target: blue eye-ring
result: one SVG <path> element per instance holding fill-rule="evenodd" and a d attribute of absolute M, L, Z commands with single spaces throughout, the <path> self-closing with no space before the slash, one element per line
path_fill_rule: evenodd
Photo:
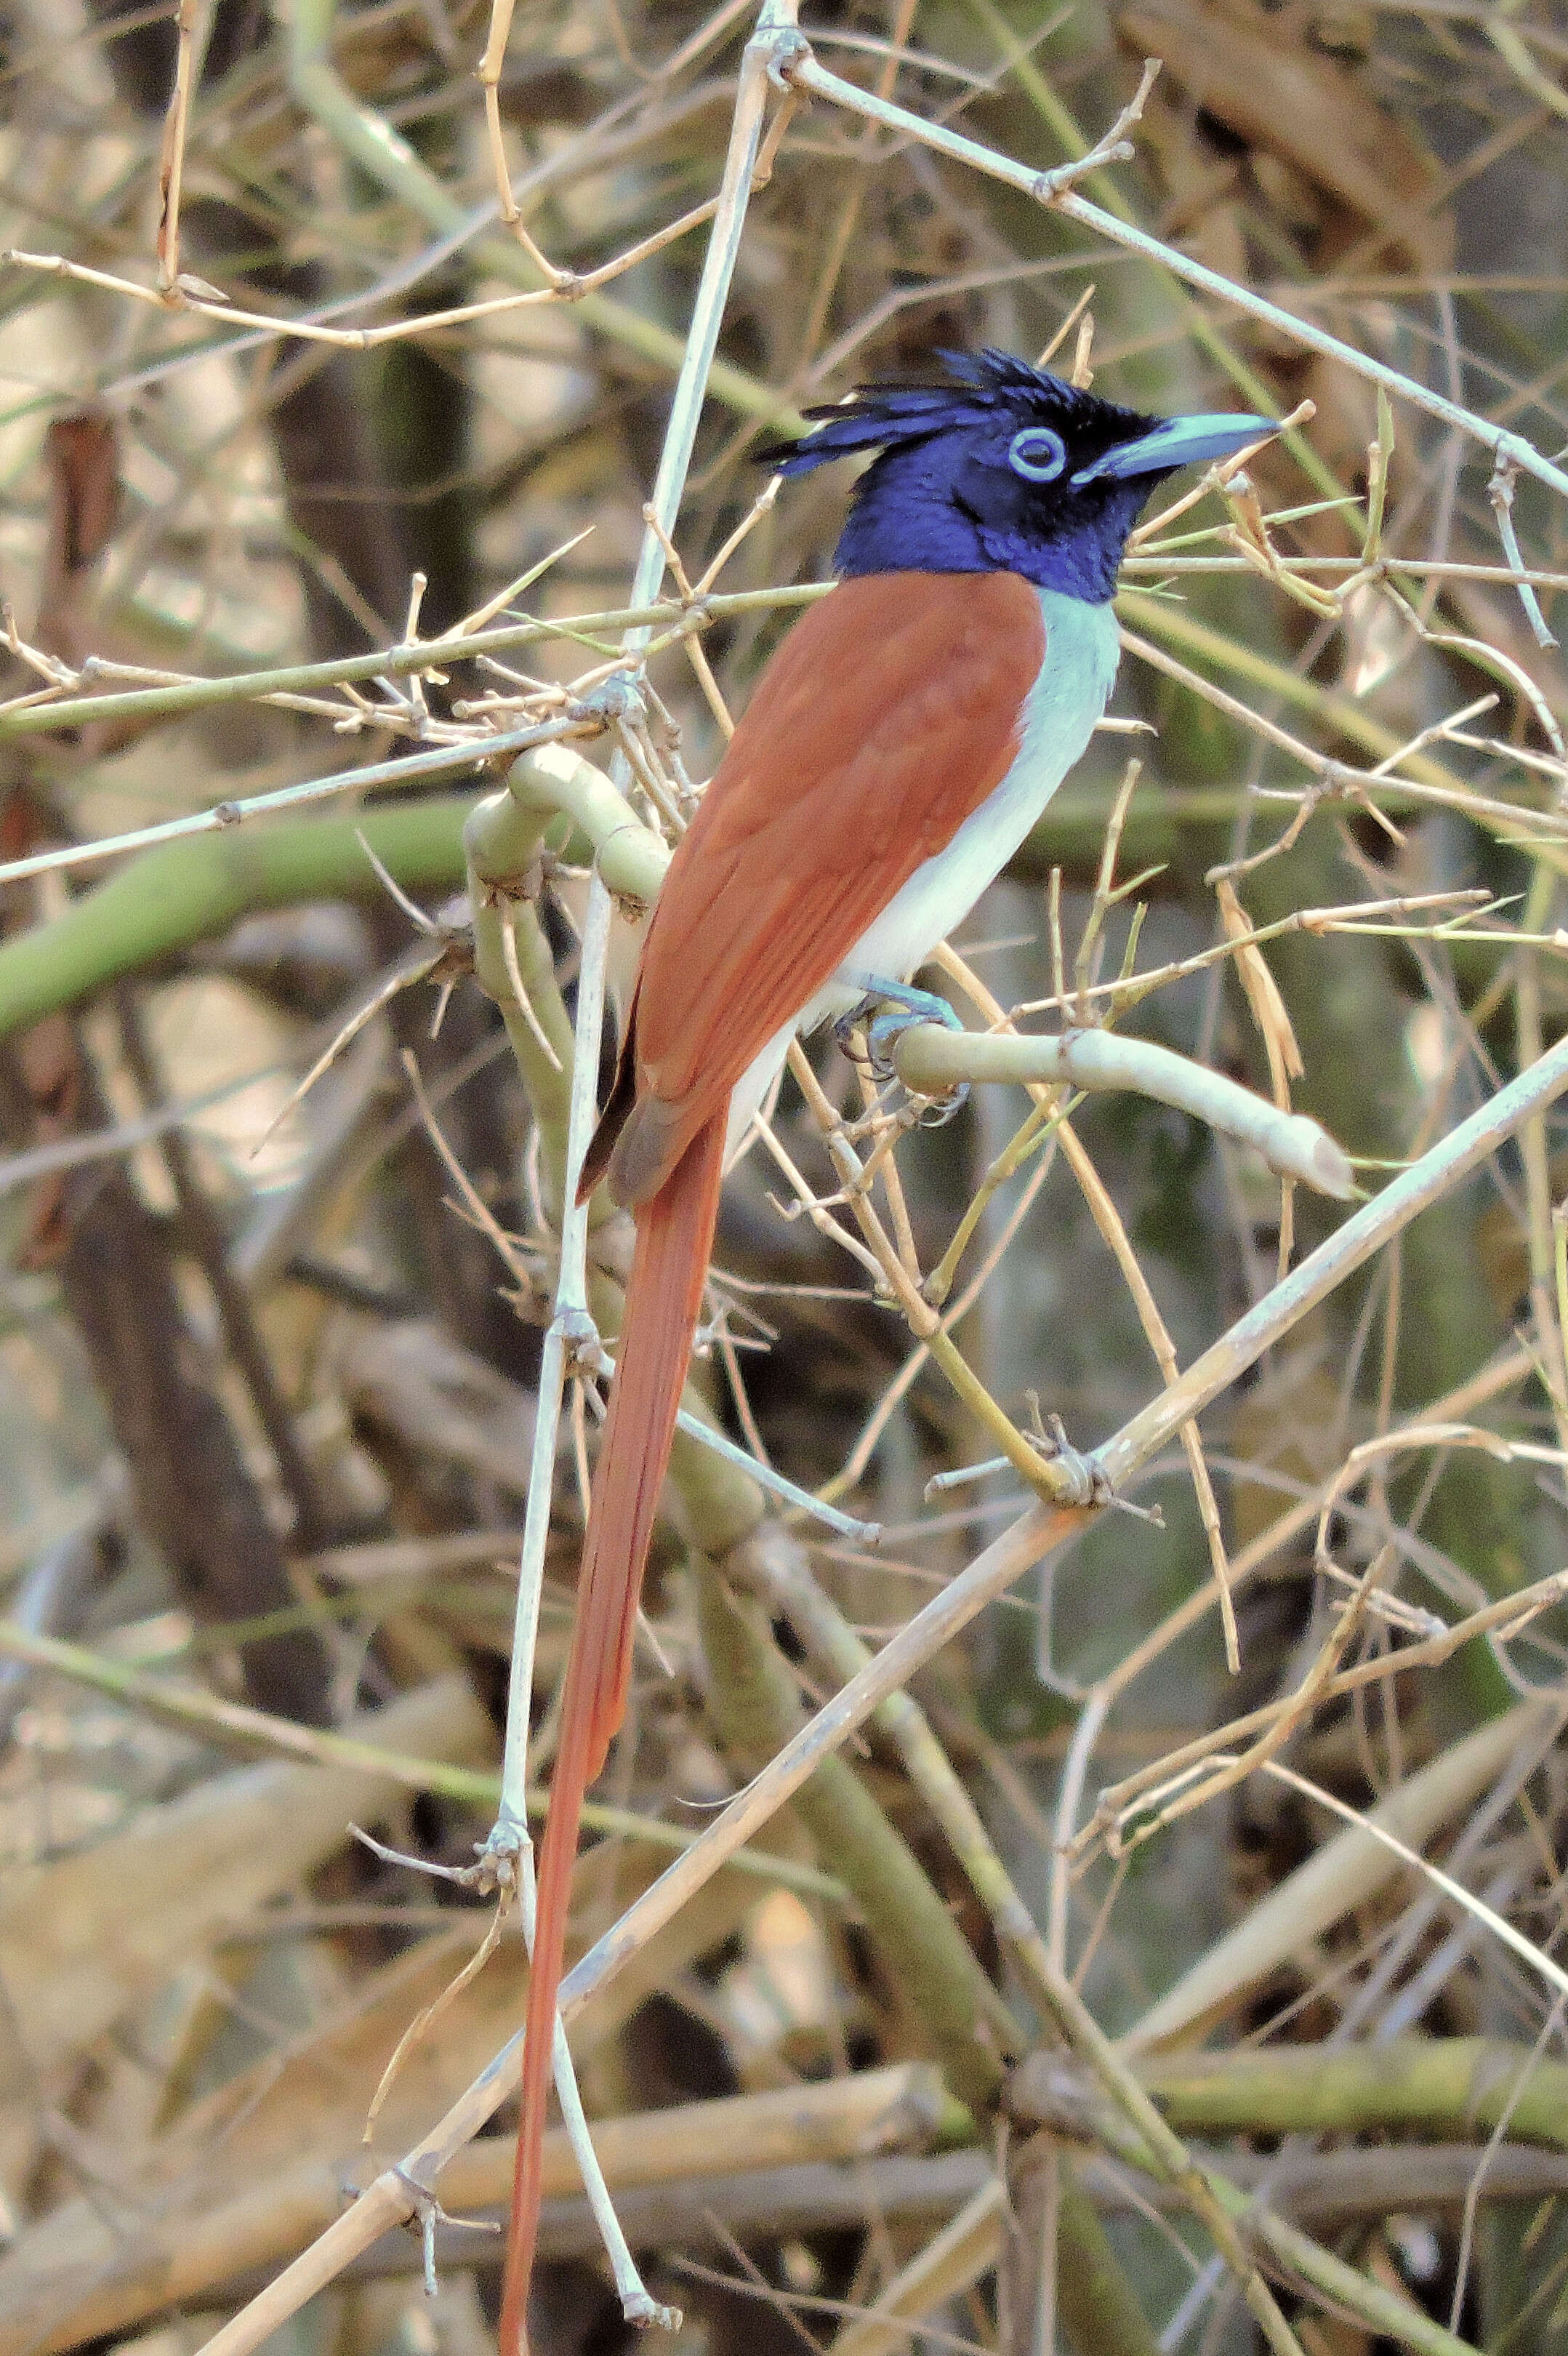
<path fill-rule="evenodd" d="M 1013 471 L 1027 480 L 1042 483 L 1054 480 L 1061 474 L 1066 464 L 1066 451 L 1061 437 L 1048 426 L 1023 429 L 1013 437 L 1008 449 L 1008 462 Z"/>

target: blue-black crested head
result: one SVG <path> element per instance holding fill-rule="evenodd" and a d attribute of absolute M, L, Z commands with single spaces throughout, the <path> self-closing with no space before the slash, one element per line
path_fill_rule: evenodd
<path fill-rule="evenodd" d="M 763 454 L 787 476 L 870 449 L 880 453 L 857 483 L 834 566 L 844 576 L 890 571 L 1010 572 L 1093 604 L 1110 599 L 1128 534 L 1152 488 L 1195 458 L 1225 455 L 1274 430 L 1267 420 L 1225 416 L 1163 421 L 1096 397 L 1004 352 L 987 348 L 976 355 L 942 354 L 948 378 L 940 383 L 864 386 L 845 404 L 809 411 L 816 430 L 793 444 Z"/>

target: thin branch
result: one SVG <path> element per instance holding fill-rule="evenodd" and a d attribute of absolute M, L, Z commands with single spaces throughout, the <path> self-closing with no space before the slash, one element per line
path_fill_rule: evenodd
<path fill-rule="evenodd" d="M 1098 1028 L 1051 1037 L 958 1033 L 923 1023 L 901 1033 L 893 1050 L 894 1066 L 904 1085 L 927 1097 L 942 1097 L 963 1082 L 1063 1083 L 1086 1090 L 1131 1090 L 1185 1110 L 1217 1130 L 1253 1148 L 1275 1173 L 1300 1180 L 1333 1199 L 1347 1200 L 1357 1193 L 1353 1171 L 1345 1154 L 1311 1117 L 1289 1113 L 1234 1082 L 1154 1043 Z"/>
<path fill-rule="evenodd" d="M 1568 498 L 1568 476 L 1523 438 L 1447 399 L 1429 387 L 1200 262 L 1179 248 L 1167 243 L 1062 187 L 1058 175 L 1040 175 L 998 152 L 882 100 L 820 67 L 807 50 L 795 56 L 785 70 L 795 86 L 876 121 L 1012 187 L 1034 196 L 1108 241 L 1144 256 L 1231 309 L 1260 320 L 1289 341 L 1320 354 L 1416 406 Z"/>
<path fill-rule="evenodd" d="M 157 289 L 165 299 L 186 294 L 180 267 L 180 216 L 186 147 L 192 86 L 205 53 L 212 15 L 212 0 L 179 0 L 176 20 L 176 58 L 175 80 L 166 119 L 158 176 L 159 214 L 156 239 Z"/>

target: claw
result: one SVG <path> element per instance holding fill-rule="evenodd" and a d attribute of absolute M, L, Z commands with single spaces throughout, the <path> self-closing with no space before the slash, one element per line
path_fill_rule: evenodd
<path fill-rule="evenodd" d="M 868 996 L 832 1023 L 832 1035 L 840 1051 L 851 1061 L 858 1060 L 855 1034 L 866 1015 L 877 1001 Z"/>
<path fill-rule="evenodd" d="M 970 1096 L 970 1084 L 965 1080 L 955 1084 L 945 1097 L 929 1101 L 920 1116 L 918 1125 L 933 1129 L 939 1128 L 950 1122 L 967 1102 Z"/>
<path fill-rule="evenodd" d="M 855 977 L 866 986 L 866 995 L 833 1026 L 835 1037 L 843 1051 L 853 1055 L 852 1033 L 864 1023 L 871 1074 L 881 1084 L 896 1076 L 891 1053 L 901 1033 L 919 1023 L 933 1023 L 958 1032 L 964 1025 L 952 1006 L 941 996 L 905 983 L 893 982 L 874 975 Z M 959 1083 L 945 1098 L 933 1102 L 921 1116 L 921 1125 L 937 1127 L 950 1120 L 969 1098 L 968 1083 Z"/>

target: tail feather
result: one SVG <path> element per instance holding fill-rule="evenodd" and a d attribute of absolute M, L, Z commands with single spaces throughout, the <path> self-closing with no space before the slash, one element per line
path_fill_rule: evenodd
<path fill-rule="evenodd" d="M 548 1817 L 539 1856 L 535 1938 L 526 2020 L 519 2124 L 510 2234 L 499 2336 L 499 2356 L 519 2356 L 526 2348 L 526 2305 L 542 2191 L 542 2140 L 571 1879 L 583 1795 L 599 1772 L 624 1712 L 641 1580 L 670 1450 L 712 1242 L 722 1173 L 725 1124 L 722 1114 L 702 1129 L 664 1187 L 638 1213 L 636 1241 L 617 1364 L 592 1500 Z"/>

